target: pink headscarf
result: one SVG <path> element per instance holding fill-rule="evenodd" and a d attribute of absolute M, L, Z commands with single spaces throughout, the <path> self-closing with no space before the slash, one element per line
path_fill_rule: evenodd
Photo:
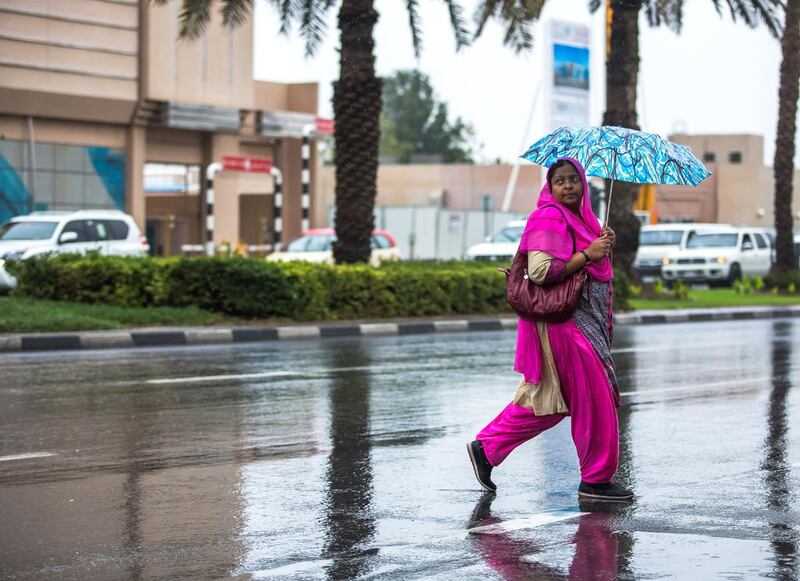
<path fill-rule="evenodd" d="M 575 238 L 575 252 L 586 249 L 596 238 L 600 237 L 602 229 L 591 208 L 590 192 L 584 169 L 578 161 L 572 158 L 558 158 L 569 162 L 574 166 L 581 178 L 583 194 L 579 211 L 580 218 L 557 200 L 551 192 L 549 182 L 544 184 L 537 202 L 537 210 L 530 215 L 521 239 L 519 250 L 525 252 L 533 250 L 541 250 L 554 257 L 568 262 L 573 254 L 572 234 Z M 590 263 L 586 268 L 590 275 L 596 280 L 605 282 L 613 279 L 613 271 L 610 260 L 606 258 Z"/>
<path fill-rule="evenodd" d="M 575 240 L 575 252 L 586 249 L 593 241 L 601 235 L 602 229 L 591 208 L 590 191 L 583 166 L 575 158 L 559 158 L 572 163 L 581 178 L 583 192 L 578 216 L 556 200 L 551 191 L 549 182 L 543 186 L 537 202 L 537 209 L 529 217 L 521 239 L 519 250 L 525 252 L 536 250 L 543 251 L 557 259 L 569 261 L 573 253 L 572 235 Z M 523 374 L 527 382 L 536 383 L 540 382 L 542 359 L 541 344 L 535 323 L 520 318 L 518 325 L 517 345 L 514 370 Z M 610 259 L 607 257 L 591 263 L 585 267 L 591 277 L 599 281 L 605 282 L 613 279 L 613 270 Z"/>

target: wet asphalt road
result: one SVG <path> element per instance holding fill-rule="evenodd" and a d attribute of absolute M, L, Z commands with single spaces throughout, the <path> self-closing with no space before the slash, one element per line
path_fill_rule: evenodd
<path fill-rule="evenodd" d="M 463 445 L 510 400 L 517 382 L 512 366 L 515 333 L 501 332 L 426 335 L 172 349 L 0 355 L 0 579 L 349 579 L 353 578 L 440 579 L 793 579 L 800 575 L 800 514 L 796 498 L 800 461 L 800 320 L 776 320 L 618 327 L 614 350 L 622 385 L 620 482 L 635 488 L 639 500 L 631 505 L 577 503 L 578 466 L 566 421 L 516 451 L 495 473 L 498 495 L 483 495 L 475 482 Z"/>

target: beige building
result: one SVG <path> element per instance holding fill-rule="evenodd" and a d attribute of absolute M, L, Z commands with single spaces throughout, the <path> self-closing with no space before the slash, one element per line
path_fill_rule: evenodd
<path fill-rule="evenodd" d="M 384 164 L 379 167 L 376 206 L 432 205 L 456 209 L 483 209 L 488 200 L 490 210 L 501 210 L 511 170 L 509 165 L 429 164 Z M 533 165 L 522 165 L 520 169 L 517 181 L 510 200 L 509 211 L 528 214 L 534 207 L 544 176 L 543 168 Z M 318 187 L 321 197 L 320 203 L 315 204 L 315 221 L 320 224 L 326 220 L 325 208 L 330 208 L 335 203 L 335 169 L 329 165 L 321 169 Z"/>
<path fill-rule="evenodd" d="M 217 13 L 205 36 L 196 41 L 178 40 L 180 1 L 158 7 L 148 0 L 0 0 L 0 222 L 35 209 L 119 208 L 133 215 L 158 253 L 175 254 L 183 245 L 203 243 L 206 234 L 205 169 L 226 154 L 270 158 L 283 175 L 283 240 L 291 240 L 301 229 L 301 135 L 316 119 L 318 96 L 317 84 L 278 84 L 253 80 L 253 22 L 232 30 L 222 27 Z M 216 174 L 214 186 L 214 242 L 261 244 L 272 242 L 273 178 L 266 174 L 223 171 Z M 166 184 L 158 175 L 159 168 L 192 177 Z M 315 166 L 315 147 L 311 147 L 311 171 Z"/>
<path fill-rule="evenodd" d="M 689 146 L 695 154 L 707 164 L 713 175 L 695 187 L 656 186 L 655 215 L 659 221 L 691 221 L 714 222 L 770 227 L 774 225 L 773 197 L 774 185 L 772 169 L 763 165 L 763 137 L 756 135 L 673 135 L 669 139 Z M 379 167 L 377 206 L 435 205 L 443 208 L 480 210 L 485 196 L 490 199 L 490 209 L 497 210 L 501 208 L 512 167 L 508 165 L 383 165 Z M 511 199 L 509 211 L 528 214 L 535 206 L 535 201 L 544 178 L 542 167 L 531 165 L 522 165 Z M 335 175 L 333 167 L 324 167 L 320 173 L 319 191 L 322 198 L 316 206 L 316 222 L 325 222 L 324 210 L 334 204 Z M 800 226 L 800 171 L 794 179 L 793 213 L 796 226 Z M 602 180 L 592 180 L 593 184 L 603 188 Z"/>
<path fill-rule="evenodd" d="M 668 186 L 657 186 L 656 210 L 659 220 L 688 220 L 705 221 L 764 227 L 774 227 L 774 178 L 772 168 L 764 165 L 764 138 L 759 135 L 681 135 L 670 135 L 671 140 L 688 146 L 710 169 L 713 175 L 695 188 Z M 795 225 L 800 227 L 800 171 L 795 173 L 793 199 L 793 216 Z"/>

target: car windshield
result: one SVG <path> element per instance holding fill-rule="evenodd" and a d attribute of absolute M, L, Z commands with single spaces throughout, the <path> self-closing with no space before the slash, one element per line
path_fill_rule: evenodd
<path fill-rule="evenodd" d="M 639 246 L 645 246 L 679 245 L 683 235 L 683 230 L 656 230 L 654 231 L 643 231 L 640 233 Z"/>
<path fill-rule="evenodd" d="M 17 222 L 10 222 L 0 227 L 0 240 L 6 241 L 19 240 L 45 240 L 50 239 L 58 224 L 57 222 L 23 221 Z"/>
<path fill-rule="evenodd" d="M 290 243 L 287 248 L 287 252 L 315 252 L 330 251 L 335 237 L 330 235 L 307 235 L 299 238 Z"/>
<path fill-rule="evenodd" d="M 721 247 L 733 247 L 737 246 L 738 234 L 721 234 L 698 234 L 692 235 L 687 243 L 687 248 L 698 248 Z"/>
<path fill-rule="evenodd" d="M 491 241 L 495 243 L 502 243 L 515 242 L 519 241 L 525 228 L 521 227 L 507 227 L 495 234 Z"/>

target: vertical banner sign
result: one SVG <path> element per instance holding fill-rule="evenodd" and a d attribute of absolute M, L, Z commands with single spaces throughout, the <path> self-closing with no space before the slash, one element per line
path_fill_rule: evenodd
<path fill-rule="evenodd" d="M 585 25 L 555 20 L 549 22 L 549 33 L 545 56 L 547 61 L 545 69 L 548 75 L 546 85 L 549 96 L 549 105 L 546 109 L 548 119 L 546 124 L 549 132 L 561 126 L 588 126 L 590 122 L 590 29 Z"/>

